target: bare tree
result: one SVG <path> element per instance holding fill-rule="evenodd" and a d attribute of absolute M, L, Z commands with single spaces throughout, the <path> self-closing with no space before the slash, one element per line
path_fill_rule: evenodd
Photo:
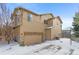
<path fill-rule="evenodd" d="M 1 20 L 0 24 L 2 28 L 1 27 L 2 33 L 2 35 L 5 36 L 5 39 L 8 43 L 9 44 L 11 39 L 12 31 L 12 27 L 10 26 L 11 22 L 10 15 L 11 15 L 9 10 L 6 5 L 7 4 L 1 3 L 0 6 L 1 13 L 0 14 L 0 22 Z"/>

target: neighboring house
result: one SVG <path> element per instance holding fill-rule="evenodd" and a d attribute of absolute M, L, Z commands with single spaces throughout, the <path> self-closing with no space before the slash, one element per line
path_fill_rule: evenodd
<path fill-rule="evenodd" d="M 50 40 L 55 38 L 56 37 L 61 37 L 62 27 L 62 22 L 59 16 L 58 17 L 54 17 L 51 13 L 45 14 L 37 14 L 33 12 L 23 8 L 19 7 L 20 8 L 15 8 L 14 12 L 13 13 L 11 19 L 12 17 L 12 21 L 13 31 L 14 31 L 13 34 L 14 39 L 17 39 L 15 40 L 25 45 L 35 44 L 36 43 L 40 43 L 46 40 Z"/>
<path fill-rule="evenodd" d="M 51 14 L 43 14 L 42 19 L 43 20 L 44 20 L 46 26 L 45 29 L 45 39 L 48 39 L 46 40 L 50 39 L 49 40 L 54 39 L 57 37 L 62 37 L 62 22 L 59 16 L 55 17 Z M 47 19 L 47 17 L 48 17 L 48 18 Z"/>
<path fill-rule="evenodd" d="M 54 16 L 53 25 L 52 32 L 52 36 L 57 37 L 62 37 L 62 22 L 59 16 L 55 17 Z"/>

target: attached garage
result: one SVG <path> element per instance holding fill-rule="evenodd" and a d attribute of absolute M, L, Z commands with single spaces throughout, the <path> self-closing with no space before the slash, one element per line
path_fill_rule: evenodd
<path fill-rule="evenodd" d="M 41 43 L 43 39 L 43 33 L 41 32 L 24 32 L 24 44 L 31 45 L 29 44 L 34 44 Z"/>

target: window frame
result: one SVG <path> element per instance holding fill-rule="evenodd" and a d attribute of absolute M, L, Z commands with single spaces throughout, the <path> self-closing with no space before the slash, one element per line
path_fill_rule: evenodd
<path fill-rule="evenodd" d="M 28 21 L 31 22 L 32 20 L 33 15 L 32 14 L 28 14 L 27 17 L 28 17 Z"/>

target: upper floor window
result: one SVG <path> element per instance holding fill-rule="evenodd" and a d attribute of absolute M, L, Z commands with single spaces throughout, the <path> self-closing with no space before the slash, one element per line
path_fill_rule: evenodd
<path fill-rule="evenodd" d="M 13 24 L 17 25 L 15 26 L 20 25 L 21 21 L 20 16 L 14 16 L 13 19 Z"/>
<path fill-rule="evenodd" d="M 28 21 L 32 21 L 32 14 L 28 14 Z"/>
<path fill-rule="evenodd" d="M 21 11 L 19 9 L 16 13 L 17 15 L 21 15 Z"/>
<path fill-rule="evenodd" d="M 44 24 L 48 24 L 48 21 L 46 20 L 44 20 Z"/>

